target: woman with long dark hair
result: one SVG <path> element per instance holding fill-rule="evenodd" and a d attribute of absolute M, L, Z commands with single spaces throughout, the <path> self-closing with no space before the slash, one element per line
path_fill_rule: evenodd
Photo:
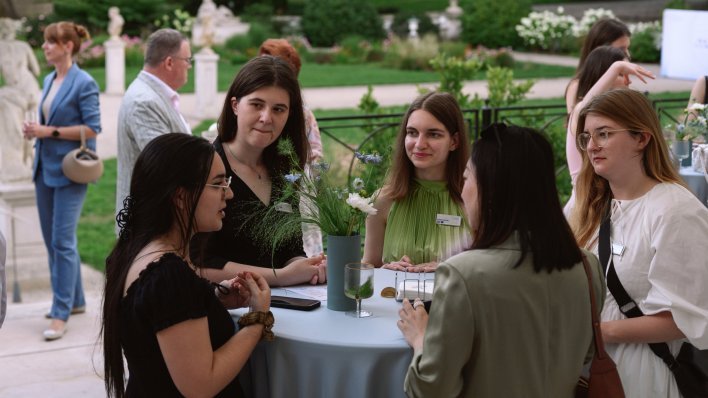
<path fill-rule="evenodd" d="M 404 299 L 398 326 L 414 352 L 404 385 L 408 397 L 571 397 L 592 342 L 591 311 L 587 276 L 581 261 L 584 254 L 589 261 L 596 297 L 604 297 L 601 272 L 597 259 L 589 253 L 582 253 L 562 212 L 555 183 L 552 147 L 544 137 L 532 129 L 495 124 L 484 131 L 473 146 L 462 195 L 467 216 L 475 236 L 472 248 L 442 262 L 437 268 L 430 316 L 418 299 L 413 305 Z"/>
<path fill-rule="evenodd" d="M 223 163 L 210 143 L 203 139 L 179 133 L 170 133 L 157 137 L 147 145 L 138 157 L 132 176 L 130 193 L 117 217 L 120 230 L 118 241 L 107 259 L 102 328 L 104 355 L 105 384 L 107 396 L 147 396 L 156 397 L 207 396 L 231 397 L 243 394 L 236 378 L 261 337 L 271 338 L 270 290 L 265 280 L 258 274 L 243 272 L 228 280 L 216 285 L 201 277 L 202 269 L 189 259 L 190 241 L 195 233 L 215 231 L 221 229 L 227 200 L 233 196 Z M 242 317 L 237 332 L 227 308 L 236 308 L 250 305 L 252 311 Z M 128 368 L 127 374 L 124 368 L 124 355 Z"/>
<path fill-rule="evenodd" d="M 230 177 L 234 198 L 227 201 L 225 224 L 220 231 L 208 235 L 205 263 L 209 268 L 209 278 L 215 281 L 231 278 L 238 272 L 247 271 L 260 274 L 272 285 L 284 286 L 305 283 L 324 283 L 326 279 L 326 260 L 322 254 L 307 258 L 304 253 L 301 232 L 296 238 L 280 244 L 273 250 L 271 242 L 255 234 L 259 220 L 252 216 L 274 207 L 276 211 L 293 211 L 299 204 L 275 204 L 272 199 L 280 197 L 285 183 L 284 175 L 290 172 L 291 158 L 278 152 L 278 143 L 287 139 L 291 143 L 300 168 L 304 168 L 309 155 L 309 147 L 305 131 L 305 122 L 300 87 L 293 69 L 285 60 L 266 54 L 249 61 L 237 74 L 228 91 L 218 123 L 218 138 L 213 143 L 226 168 L 226 174 Z"/>

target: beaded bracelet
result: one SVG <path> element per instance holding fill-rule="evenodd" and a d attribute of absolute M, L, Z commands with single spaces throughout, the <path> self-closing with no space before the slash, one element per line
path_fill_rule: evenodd
<path fill-rule="evenodd" d="M 274 338 L 274 333 L 272 332 L 272 328 L 274 324 L 274 317 L 271 311 L 266 312 L 258 311 L 253 311 L 245 314 L 241 316 L 238 322 L 239 327 L 241 328 L 258 323 L 265 325 L 263 331 L 261 338 L 267 341 L 272 341 Z"/>

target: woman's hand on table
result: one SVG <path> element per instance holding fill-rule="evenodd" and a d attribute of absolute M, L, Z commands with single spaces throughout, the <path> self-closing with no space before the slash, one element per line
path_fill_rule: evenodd
<path fill-rule="evenodd" d="M 399 261 L 391 262 L 383 265 L 382 268 L 387 269 L 398 271 L 409 272 L 416 272 L 421 273 L 434 272 L 438 265 L 438 262 L 430 262 L 417 264 L 413 264 L 410 258 L 405 254 Z"/>
<path fill-rule="evenodd" d="M 256 273 L 246 272 L 242 272 L 242 281 L 244 286 L 248 291 L 250 295 L 249 305 L 252 311 L 257 311 L 266 312 L 270 310 L 271 291 L 266 279 Z"/>
<path fill-rule="evenodd" d="M 408 299 L 404 299 L 402 307 L 399 311 L 399 320 L 397 324 L 408 344 L 413 348 L 416 353 L 422 351 L 424 336 L 428 321 L 428 316 L 423 303 L 419 298 L 416 298 L 412 304 Z"/>
<path fill-rule="evenodd" d="M 292 262 L 282 269 L 282 274 L 283 282 L 278 281 L 281 286 L 285 286 L 303 283 L 309 283 L 313 285 L 326 283 L 327 277 L 326 271 L 327 267 L 327 261 L 325 256 L 322 252 L 320 255 L 313 256 L 309 258 L 300 258 Z"/>
<path fill-rule="evenodd" d="M 231 309 L 245 307 L 250 303 L 250 291 L 246 285 L 244 279 L 245 275 L 241 271 L 236 277 L 229 280 L 225 280 L 219 283 L 215 290 L 217 296 L 226 309 Z"/>

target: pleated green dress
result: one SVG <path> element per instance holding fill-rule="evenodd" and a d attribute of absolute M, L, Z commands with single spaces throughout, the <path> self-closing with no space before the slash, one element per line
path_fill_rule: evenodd
<path fill-rule="evenodd" d="M 470 247 L 472 242 L 471 232 L 463 211 L 462 204 L 455 202 L 449 194 L 446 181 L 428 181 L 415 179 L 408 194 L 404 199 L 394 202 L 389 211 L 385 232 L 383 252 L 383 262 L 387 263 L 400 260 L 403 255 L 409 256 L 413 263 L 417 264 L 435 261 L 442 261 Z M 459 216 L 459 223 L 454 222 Z"/>

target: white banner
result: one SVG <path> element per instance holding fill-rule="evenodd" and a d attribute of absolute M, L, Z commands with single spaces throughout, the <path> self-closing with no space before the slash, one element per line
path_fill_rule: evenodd
<path fill-rule="evenodd" d="M 708 11 L 700 11 L 665 9 L 663 15 L 663 25 L 661 59 L 661 76 L 683 79 L 696 79 L 700 76 L 708 75 Z"/>

